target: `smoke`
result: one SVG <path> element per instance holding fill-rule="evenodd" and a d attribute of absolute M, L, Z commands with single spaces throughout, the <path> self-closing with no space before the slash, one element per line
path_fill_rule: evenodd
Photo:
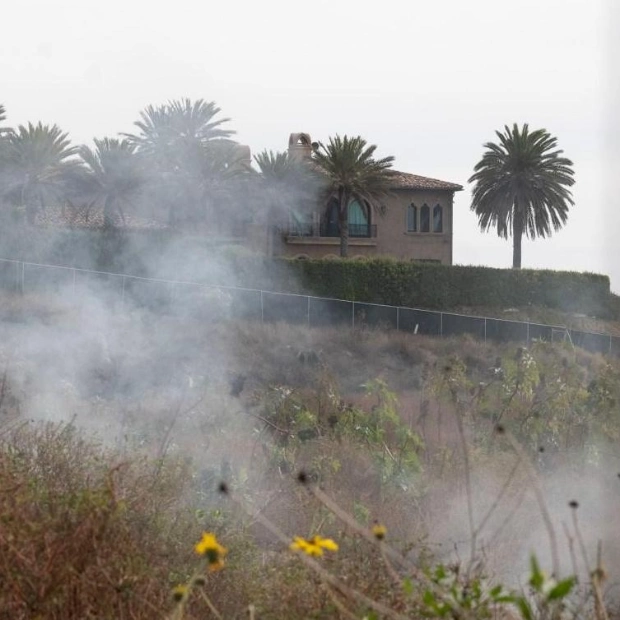
<path fill-rule="evenodd" d="M 553 537 L 557 551 L 560 578 L 575 574 L 584 582 L 588 581 L 590 573 L 596 567 L 598 547 L 601 543 L 604 570 L 611 576 L 610 588 L 620 582 L 620 548 L 617 537 L 616 515 L 620 509 L 620 495 L 618 491 L 617 462 L 604 462 L 583 467 L 567 466 L 550 471 L 537 471 L 544 499 L 542 510 L 533 489 L 533 484 L 522 465 L 513 472 L 517 457 L 498 454 L 493 461 L 473 468 L 472 499 L 477 546 L 476 557 L 483 558 L 483 569 L 486 575 L 512 586 L 526 586 L 529 576 L 529 562 L 532 555 L 536 556 L 540 564 L 549 575 L 553 570 Z M 471 556 L 471 541 L 466 494 L 462 482 L 452 481 L 450 485 L 439 484 L 432 492 L 435 514 L 429 535 L 438 557 L 446 563 L 468 562 Z M 548 513 L 552 527 L 551 534 L 543 516 L 543 510 Z"/>
<path fill-rule="evenodd" d="M 7 379 L 11 395 L 0 404 L 6 424 L 26 420 L 72 423 L 106 444 L 131 453 L 142 448 L 156 456 L 169 453 L 190 458 L 202 477 L 212 479 L 230 472 L 252 471 L 256 438 L 262 431 L 252 407 L 252 394 L 271 384 L 313 390 L 318 367 L 329 366 L 349 400 L 359 396 L 361 382 L 389 373 L 403 390 L 410 390 L 412 427 L 421 432 L 418 419 L 423 372 L 437 356 L 432 346 L 410 335 L 409 346 L 398 336 L 275 327 L 272 331 L 231 320 L 237 299 L 225 290 L 176 286 L 167 281 L 185 281 L 228 286 L 246 285 L 236 259 L 246 257 L 253 250 L 238 241 L 237 228 L 259 230 L 281 205 L 273 205 L 274 188 L 262 187 L 257 176 L 238 161 L 239 150 L 230 141 L 199 151 L 195 165 L 179 165 L 189 157 L 186 148 L 171 147 L 165 152 L 168 177 L 155 164 L 148 170 L 139 200 L 123 207 L 126 217 L 176 225 L 180 233 L 107 230 L 105 234 L 10 222 L 0 237 L 0 256 L 127 273 L 166 281 L 154 284 L 142 280 L 86 274 L 33 268 L 21 276 L 9 272 L 4 284 L 20 283 L 25 294 L 4 292 L 0 319 L 0 370 Z M 472 467 L 472 500 L 476 528 L 489 515 L 477 536 L 476 556 L 483 552 L 486 571 L 510 584 L 523 584 L 530 554 L 536 552 L 542 565 L 551 567 L 550 538 L 524 467 L 519 467 L 508 484 L 515 458 L 502 453 Z M 614 525 L 619 506 L 615 465 L 600 458 L 598 464 L 579 468 L 567 464 L 541 472 L 545 501 L 557 537 L 562 575 L 574 572 L 570 546 L 574 546 L 578 572 L 584 576 L 592 567 L 598 541 L 602 540 L 608 571 L 620 576 L 620 557 Z M 438 561 L 468 561 L 472 536 L 461 469 L 426 481 L 425 522 L 430 548 Z M 590 566 L 586 569 L 568 502 L 578 501 L 578 520 Z M 447 421 L 437 454 L 446 449 L 460 450 Z M 307 203 L 308 191 L 287 187 L 287 206 Z M 404 532 L 417 531 L 417 523 L 404 523 Z M 266 248 L 270 241 L 263 236 L 255 241 Z M 95 203 L 90 217 L 103 206 Z"/>

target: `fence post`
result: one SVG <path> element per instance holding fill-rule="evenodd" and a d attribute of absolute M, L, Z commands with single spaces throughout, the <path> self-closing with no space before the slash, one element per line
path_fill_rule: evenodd
<path fill-rule="evenodd" d="M 307 299 L 307 324 L 309 328 L 310 326 L 310 296 L 308 296 Z"/>
<path fill-rule="evenodd" d="M 485 316 L 484 321 L 484 341 L 486 344 L 487 340 L 487 319 Z"/>
<path fill-rule="evenodd" d="M 440 337 L 443 337 L 443 313 L 440 313 Z"/>
<path fill-rule="evenodd" d="M 260 293 L 260 297 L 261 317 L 261 322 L 265 323 L 264 322 L 264 309 L 263 296 L 263 292 L 261 289 Z"/>
<path fill-rule="evenodd" d="M 609 356 L 611 356 L 612 352 L 612 336 L 610 333 L 609 338 Z"/>
<path fill-rule="evenodd" d="M 530 324 L 528 321 L 526 324 L 526 347 L 529 347 L 530 343 Z"/>
<path fill-rule="evenodd" d="M 353 300 L 352 305 L 352 328 L 356 327 L 355 326 L 355 303 Z"/>
<path fill-rule="evenodd" d="M 20 292 L 20 264 L 19 262 L 15 262 L 15 288 L 16 292 Z"/>
<path fill-rule="evenodd" d="M 121 304 L 124 304 L 125 292 L 125 277 L 123 274 L 122 279 L 122 287 Z"/>
<path fill-rule="evenodd" d="M 396 328 L 398 332 L 400 328 L 399 325 L 399 312 L 400 308 L 398 307 L 395 309 L 397 310 L 396 317 Z"/>

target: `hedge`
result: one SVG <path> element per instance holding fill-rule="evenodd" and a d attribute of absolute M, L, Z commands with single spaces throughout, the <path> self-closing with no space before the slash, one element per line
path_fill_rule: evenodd
<path fill-rule="evenodd" d="M 228 246 L 205 243 L 204 239 L 185 235 L 181 237 L 153 231 L 134 233 L 119 231 L 48 230 L 24 226 L 0 227 L 0 257 L 138 275 L 285 292 L 294 292 L 341 299 L 407 307 L 450 310 L 465 306 L 503 308 L 534 305 L 606 318 L 620 318 L 620 299 L 610 293 L 609 277 L 597 274 L 543 270 L 520 270 L 467 266 L 449 266 L 433 263 L 399 261 L 391 259 L 326 259 L 304 260 L 249 257 L 243 246 Z"/>
<path fill-rule="evenodd" d="M 302 292 L 318 296 L 406 307 L 447 310 L 465 306 L 484 306 L 496 308 L 521 307 L 531 305 L 608 318 L 613 315 L 609 277 L 599 274 L 542 270 L 520 270 L 470 266 L 448 266 L 439 264 L 418 262 L 404 262 L 386 259 L 348 260 L 282 260 L 275 260 L 270 267 L 266 261 L 261 267 L 267 271 L 262 277 L 256 273 L 256 262 L 249 270 L 237 269 L 247 285 L 264 288 L 289 292 Z"/>

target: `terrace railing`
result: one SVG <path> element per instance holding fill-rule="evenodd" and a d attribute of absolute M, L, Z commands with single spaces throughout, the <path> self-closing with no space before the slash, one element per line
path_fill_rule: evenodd
<path fill-rule="evenodd" d="M 297 223 L 289 227 L 286 234 L 291 237 L 324 237 L 331 238 L 340 236 L 338 227 L 322 221 L 320 224 L 308 223 Z M 376 238 L 377 234 L 377 226 L 373 224 L 349 224 L 349 238 Z"/>

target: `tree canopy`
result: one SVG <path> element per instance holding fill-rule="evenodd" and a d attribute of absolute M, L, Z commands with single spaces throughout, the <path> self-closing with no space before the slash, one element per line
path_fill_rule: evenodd
<path fill-rule="evenodd" d="M 45 206 L 46 202 L 62 201 L 67 186 L 70 173 L 80 164 L 77 159 L 78 147 L 72 146 L 68 135 L 56 125 L 44 125 L 40 122 L 35 125 L 31 123 L 25 126 L 21 125 L 7 135 L 3 158 L 3 192 L 8 201 L 16 206 L 25 208 L 28 220 L 33 222 L 37 211 Z"/>
<path fill-rule="evenodd" d="M 85 165 L 83 180 L 83 193 L 89 200 L 92 205 L 103 204 L 104 225 L 108 227 L 113 226 L 113 217 L 116 213 L 124 222 L 124 210 L 127 205 L 137 198 L 143 182 L 143 171 L 138 158 L 135 153 L 135 147 L 126 139 L 103 138 L 94 140 L 95 149 L 83 145 L 78 152 Z"/>
<path fill-rule="evenodd" d="M 489 142 L 484 145 L 485 151 L 481 159 L 476 165 L 469 182 L 474 184 L 471 209 L 477 214 L 480 228 L 486 231 L 494 227 L 499 236 L 504 238 L 513 237 L 513 268 L 521 268 L 521 248 L 523 235 L 529 238 L 545 237 L 560 229 L 567 221 L 569 207 L 574 204 L 569 188 L 574 184 L 573 162 L 562 156 L 563 151 L 557 148 L 557 140 L 545 129 L 530 131 L 527 123 L 520 128 L 515 123 L 512 128 L 505 126 L 504 132 L 496 131 L 498 143 Z"/>

